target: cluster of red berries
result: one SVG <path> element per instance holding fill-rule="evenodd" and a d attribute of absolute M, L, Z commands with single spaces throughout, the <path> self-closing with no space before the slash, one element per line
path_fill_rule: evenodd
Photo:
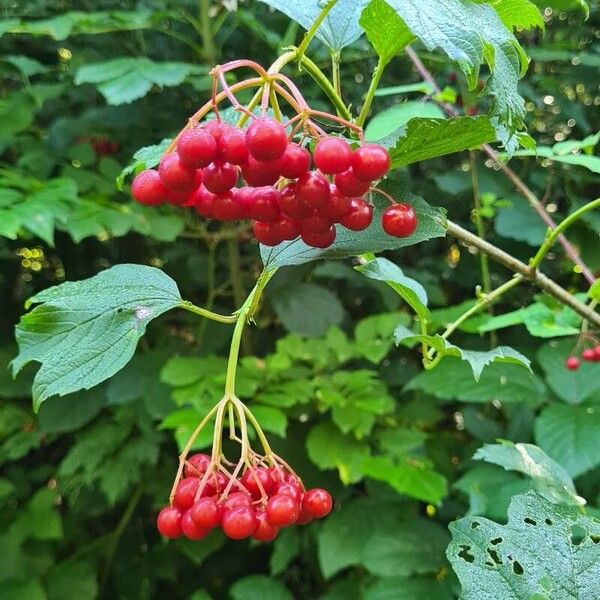
<path fill-rule="evenodd" d="M 588 348 L 583 350 L 581 354 L 582 359 L 587 362 L 600 362 L 600 345 L 598 345 L 594 348 Z M 575 371 L 579 369 L 581 364 L 579 357 L 575 356 L 569 356 L 566 361 L 565 365 L 568 370 Z"/>
<path fill-rule="evenodd" d="M 248 219 L 253 221 L 254 236 L 261 243 L 271 246 L 300 237 L 309 246 L 323 248 L 331 246 L 336 238 L 336 223 L 354 231 L 364 230 L 372 223 L 374 209 L 364 198 L 374 182 L 385 176 L 390 168 L 390 156 L 383 147 L 373 144 L 364 144 L 353 150 L 345 139 L 325 135 L 316 144 L 313 155 L 302 145 L 289 140 L 284 125 L 268 117 L 256 118 L 245 131 L 217 119 L 184 131 L 177 139 L 176 150 L 164 155 L 157 170 L 145 170 L 137 175 L 132 186 L 132 195 L 138 202 L 148 205 L 167 203 L 192 207 L 204 218 L 225 221 Z M 393 204 L 383 213 L 382 226 L 389 235 L 406 238 L 416 230 L 417 218 L 413 208 L 407 204 Z"/>
<path fill-rule="evenodd" d="M 291 473 L 278 466 L 248 468 L 239 479 L 230 478 L 222 472 L 211 470 L 211 457 L 205 454 L 197 454 L 190 457 L 185 465 L 184 478 L 180 480 L 176 488 L 172 504 L 162 509 L 157 517 L 157 526 L 160 533 L 169 538 L 184 536 L 192 540 L 200 540 L 217 527 L 221 527 L 226 536 L 232 539 L 239 540 L 251 537 L 262 542 L 269 542 L 276 538 L 281 528 L 295 524 L 305 524 L 316 518 L 322 518 L 330 512 L 332 507 L 332 498 L 326 490 L 318 488 L 306 490 L 301 480 Z"/>

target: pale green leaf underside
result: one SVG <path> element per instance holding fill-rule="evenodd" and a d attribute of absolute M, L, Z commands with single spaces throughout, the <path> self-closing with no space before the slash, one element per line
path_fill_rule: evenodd
<path fill-rule="evenodd" d="M 586 154 L 565 154 L 557 153 L 554 147 L 537 146 L 535 150 L 520 150 L 514 153 L 513 156 L 522 156 L 544 158 L 563 163 L 583 167 L 594 173 L 600 173 L 600 157 Z"/>

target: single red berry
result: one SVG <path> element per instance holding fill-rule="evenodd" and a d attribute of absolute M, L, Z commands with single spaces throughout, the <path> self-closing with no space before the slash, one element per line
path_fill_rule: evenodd
<path fill-rule="evenodd" d="M 217 158 L 217 142 L 214 137 L 205 129 L 197 127 L 183 132 L 177 142 L 177 149 L 181 162 L 190 168 L 198 169 L 207 166 Z"/>
<path fill-rule="evenodd" d="M 252 122 L 246 131 L 246 144 L 249 152 L 256 160 L 264 162 L 273 161 L 283 156 L 287 147 L 288 143 L 287 135 L 282 124 L 268 117 L 263 117 Z"/>
<path fill-rule="evenodd" d="M 582 356 L 583 360 L 586 361 L 591 362 L 596 360 L 595 350 L 593 348 L 589 348 L 584 350 L 583 349 Z"/>
<path fill-rule="evenodd" d="M 281 467 L 277 466 L 273 466 L 268 468 L 269 473 L 272 479 L 276 483 L 286 482 L 286 473 Z"/>
<path fill-rule="evenodd" d="M 237 165 L 242 165 L 248 160 L 248 150 L 246 144 L 245 132 L 242 129 L 232 128 L 222 135 L 218 142 L 218 148 L 219 158 L 224 161 Z"/>
<path fill-rule="evenodd" d="M 276 538 L 279 532 L 279 527 L 276 526 L 270 523 L 264 510 L 260 509 L 255 512 L 256 522 L 256 527 L 252 536 L 255 539 L 262 542 L 269 542 Z"/>
<path fill-rule="evenodd" d="M 231 539 L 239 540 L 244 539 L 252 535 L 257 525 L 255 514 L 253 509 L 248 506 L 239 506 L 230 510 L 225 510 L 222 520 L 222 528 L 225 535 Z"/>
<path fill-rule="evenodd" d="M 392 236 L 402 238 L 407 237 L 413 234 L 417 227 L 417 216 L 412 206 L 405 203 L 398 203 L 390 206 L 385 210 L 382 216 L 382 225 L 385 232 Z"/>
<path fill-rule="evenodd" d="M 266 246 L 274 247 L 284 241 L 276 227 L 271 223 L 256 221 L 253 225 L 253 233 L 257 241 Z"/>
<path fill-rule="evenodd" d="M 206 132 L 210 133 L 216 141 L 220 140 L 222 136 L 232 128 L 232 126 L 224 122 L 217 119 L 214 119 L 206 122 L 203 128 Z"/>
<path fill-rule="evenodd" d="M 309 151 L 305 148 L 295 143 L 289 143 L 283 156 L 281 168 L 281 175 L 290 179 L 295 179 L 307 172 L 310 167 L 311 159 Z"/>
<path fill-rule="evenodd" d="M 599 345 L 594 349 L 595 357 L 595 361 L 600 362 L 600 345 Z"/>
<path fill-rule="evenodd" d="M 323 205 L 328 201 L 330 192 L 329 188 L 330 184 L 326 177 L 320 173 L 313 171 L 303 174 L 297 181 L 295 187 L 295 195 L 297 200 L 307 206 L 313 209 L 317 209 Z"/>
<path fill-rule="evenodd" d="M 291 497 L 300 505 L 302 501 L 302 492 L 300 488 L 290 483 L 282 482 L 275 485 L 273 489 L 273 494 L 286 495 Z"/>
<path fill-rule="evenodd" d="M 193 194 L 194 204 L 196 210 L 199 215 L 208 219 L 213 219 L 213 201 L 216 195 L 208 191 L 204 186 L 200 186 Z"/>
<path fill-rule="evenodd" d="M 385 175 L 389 170 L 391 164 L 391 160 L 389 154 L 385 148 L 375 144 L 365 144 L 354 151 L 351 162 L 354 174 L 359 179 L 369 182 L 379 179 Z"/>
<path fill-rule="evenodd" d="M 222 472 L 217 472 L 212 474 L 208 477 L 206 482 L 202 491 L 202 496 L 213 496 L 218 493 L 223 491 L 227 485 L 229 480 Z"/>
<path fill-rule="evenodd" d="M 298 525 L 305 525 L 312 521 L 315 517 L 307 511 L 302 504 L 299 517 L 296 523 Z"/>
<path fill-rule="evenodd" d="M 296 196 L 296 184 L 290 183 L 281 190 L 278 198 L 278 202 L 281 212 L 291 219 L 303 219 L 311 216 L 312 212 L 311 208 L 304 203 L 298 200 Z"/>
<path fill-rule="evenodd" d="M 468 106 L 467 112 L 466 110 L 468 116 L 473 116 L 477 115 L 478 111 L 478 108 L 475 106 L 470 106 L 469 108 Z"/>
<path fill-rule="evenodd" d="M 247 162 L 241 167 L 243 179 L 248 185 L 257 187 L 262 186 L 273 185 L 279 180 L 281 172 L 282 160 L 278 159 L 270 162 L 260 162 L 250 155 Z"/>
<path fill-rule="evenodd" d="M 350 197 L 360 197 L 367 193 L 371 185 L 369 181 L 362 181 L 356 177 L 352 168 L 350 168 L 343 172 L 336 174 L 334 178 L 335 185 L 336 185 L 340 192 Z"/>
<path fill-rule="evenodd" d="M 194 476 L 198 477 L 204 474 L 210 463 L 211 459 L 209 455 L 203 453 L 199 453 L 188 457 L 185 465 L 184 472 L 185 477 L 190 477 Z"/>
<path fill-rule="evenodd" d="M 191 517 L 198 528 L 209 531 L 218 526 L 221 522 L 224 510 L 223 509 L 223 505 L 218 504 L 215 496 L 200 498 L 190 509 Z"/>
<path fill-rule="evenodd" d="M 173 539 L 180 537 L 182 534 L 182 528 L 181 524 L 182 516 L 181 512 L 175 507 L 164 507 L 159 513 L 157 517 L 157 530 L 164 536 Z"/>
<path fill-rule="evenodd" d="M 249 491 L 253 498 L 258 499 L 262 497 L 262 491 L 268 495 L 271 493 L 274 483 L 267 469 L 261 467 L 256 468 L 248 468 L 244 473 L 241 479 L 242 485 Z"/>
<path fill-rule="evenodd" d="M 174 505 L 182 511 L 186 511 L 193 506 L 196 493 L 198 489 L 200 481 L 198 477 L 186 477 L 180 481 L 176 489 L 174 500 Z"/>
<path fill-rule="evenodd" d="M 158 171 L 160 176 L 161 182 L 170 190 L 177 192 L 188 192 L 194 190 L 196 179 L 196 174 L 195 170 L 188 167 L 183 164 L 180 159 L 178 153 L 174 152 L 164 156 L 161 160 Z"/>
<path fill-rule="evenodd" d="M 336 137 L 329 136 L 321 139 L 317 144 L 314 153 L 314 160 L 315 164 L 320 171 L 326 174 L 331 174 L 340 173 L 347 170 L 350 166 L 352 158 L 352 151 L 348 143 L 343 139 Z"/>
<path fill-rule="evenodd" d="M 221 194 L 230 190 L 235 186 L 238 178 L 238 172 L 236 167 L 229 163 L 215 163 L 209 165 L 203 169 L 204 186 L 211 192 L 217 194 Z"/>
<path fill-rule="evenodd" d="M 195 190 L 194 191 L 176 192 L 172 190 L 167 189 L 166 194 L 166 201 L 170 204 L 177 206 L 184 206 L 191 202 L 191 199 Z"/>
<path fill-rule="evenodd" d="M 326 490 L 319 488 L 314 488 L 307 491 L 304 495 L 301 507 L 314 517 L 317 518 L 321 518 L 329 514 L 332 508 L 332 499 L 330 494 Z"/>
<path fill-rule="evenodd" d="M 243 219 L 245 215 L 243 208 L 236 198 L 236 194 L 230 192 L 215 195 L 212 204 L 212 210 L 213 218 L 223 221 L 233 221 Z"/>
<path fill-rule="evenodd" d="M 131 191 L 133 198 L 139 203 L 147 205 L 159 205 L 166 201 L 167 190 L 161 180 L 158 172 L 152 169 L 148 169 L 139 173 L 135 178 L 132 184 Z"/>
<path fill-rule="evenodd" d="M 568 370 L 574 371 L 578 370 L 580 366 L 580 362 L 578 358 L 574 356 L 571 356 L 567 358 L 565 365 Z"/>
<path fill-rule="evenodd" d="M 199 540 L 205 537 L 210 533 L 206 530 L 199 528 L 193 520 L 190 509 L 183 514 L 181 521 L 181 525 L 182 531 L 184 536 L 191 540 Z"/>
<path fill-rule="evenodd" d="M 287 240 L 295 240 L 301 233 L 301 224 L 297 221 L 288 218 L 284 216 L 279 220 L 270 224 L 274 236 L 282 241 Z"/>
<path fill-rule="evenodd" d="M 307 218 L 301 221 L 301 231 L 308 233 L 321 233 L 326 231 L 330 228 L 332 224 L 331 220 L 327 218 L 320 215 L 319 213 L 315 212 L 316 213 Z"/>
<path fill-rule="evenodd" d="M 263 187 L 254 188 L 250 197 L 250 202 L 246 209 L 248 217 L 255 220 L 265 222 L 273 222 L 279 219 L 280 215 L 278 202 L 279 192 L 271 186 L 261 186 Z"/>
<path fill-rule="evenodd" d="M 329 229 L 323 232 L 302 232 L 301 237 L 305 244 L 313 247 L 325 249 L 334 243 L 336 236 L 336 228 L 332 225 Z"/>
<path fill-rule="evenodd" d="M 240 506 L 251 506 L 252 502 L 252 498 L 248 493 L 244 492 L 231 492 L 227 497 L 224 502 L 225 510 L 230 510 L 236 508 Z"/>
<path fill-rule="evenodd" d="M 351 205 L 349 211 L 339 219 L 339 222 L 348 229 L 355 231 L 361 231 L 367 228 L 371 224 L 373 217 L 373 207 L 362 199 L 358 198 L 353 198 L 351 201 Z"/>
<path fill-rule="evenodd" d="M 318 214 L 334 222 L 338 222 L 340 218 L 347 214 L 352 207 L 351 198 L 343 194 L 333 183 L 330 187 L 329 201 L 318 209 Z"/>
<path fill-rule="evenodd" d="M 299 503 L 292 496 L 281 494 L 276 494 L 269 499 L 266 508 L 266 514 L 270 523 L 279 527 L 283 527 L 291 525 L 297 521 L 300 511 Z"/>

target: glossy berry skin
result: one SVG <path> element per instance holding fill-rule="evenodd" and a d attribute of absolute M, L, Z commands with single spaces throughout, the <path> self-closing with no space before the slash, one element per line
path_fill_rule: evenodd
<path fill-rule="evenodd" d="M 203 182 L 206 189 L 215 194 L 221 194 L 230 190 L 235 186 L 238 178 L 238 172 L 235 166 L 226 162 L 224 163 L 212 163 L 203 169 Z"/>
<path fill-rule="evenodd" d="M 204 186 L 200 186 L 197 190 L 195 190 L 192 196 L 195 208 L 198 214 L 203 217 L 209 219 L 213 219 L 213 201 L 216 195 L 208 191 Z"/>
<path fill-rule="evenodd" d="M 250 506 L 240 506 L 229 510 L 225 510 L 222 521 L 222 528 L 225 535 L 231 539 L 237 540 L 244 539 L 252 535 L 256 528 L 257 523 L 254 511 Z"/>
<path fill-rule="evenodd" d="M 164 536 L 173 539 L 180 537 L 182 534 L 182 524 L 181 526 L 182 514 L 176 507 L 164 507 L 157 516 L 157 527 L 159 532 Z"/>
<path fill-rule="evenodd" d="M 333 183 L 330 187 L 330 193 L 328 202 L 318 209 L 318 214 L 332 221 L 336 222 L 350 211 L 352 206 L 351 199 L 340 191 Z"/>
<path fill-rule="evenodd" d="M 217 142 L 220 140 L 224 133 L 232 129 L 232 126 L 226 123 L 216 119 L 206 122 L 203 128 L 206 132 L 210 133 Z"/>
<path fill-rule="evenodd" d="M 211 457 L 208 455 L 203 453 L 199 453 L 193 455 L 188 458 L 185 465 L 184 472 L 185 477 L 190 477 L 194 476 L 197 477 L 204 474 L 210 463 Z"/>
<path fill-rule="evenodd" d="M 287 240 L 295 240 L 301 233 L 301 226 L 299 222 L 284 216 L 279 220 L 270 224 L 273 234 L 282 241 Z"/>
<path fill-rule="evenodd" d="M 262 186 L 253 190 L 249 197 L 249 201 L 245 209 L 249 218 L 259 221 L 268 222 L 272 222 L 278 220 L 280 216 L 278 201 L 279 192 L 271 186 Z"/>
<path fill-rule="evenodd" d="M 252 499 L 250 495 L 244 492 L 233 492 L 228 495 L 224 503 L 225 510 L 231 510 L 238 507 L 242 506 L 246 506 L 250 507 L 252 503 Z"/>
<path fill-rule="evenodd" d="M 253 538 L 261 542 L 269 542 L 275 539 L 279 532 L 279 527 L 276 526 L 270 523 L 268 519 L 265 511 L 261 510 L 255 514 L 256 522 L 256 527 L 252 535 Z"/>
<path fill-rule="evenodd" d="M 352 156 L 351 164 L 354 174 L 358 179 L 369 182 L 379 179 L 385 175 L 389 170 L 391 163 L 389 154 L 385 148 L 375 144 L 365 144 L 355 150 Z"/>
<path fill-rule="evenodd" d="M 330 228 L 332 224 L 331 220 L 327 218 L 322 216 L 318 213 L 316 213 L 311 216 L 305 219 L 301 223 L 301 231 L 308 233 L 321 233 L 326 231 Z"/>
<path fill-rule="evenodd" d="M 198 528 L 209 531 L 218 526 L 221 522 L 224 510 L 222 505 L 218 505 L 215 496 L 201 498 L 197 501 L 190 510 L 191 517 Z"/>
<path fill-rule="evenodd" d="M 316 145 L 314 153 L 314 161 L 316 166 L 322 173 L 329 174 L 333 174 L 340 173 L 347 170 L 350 166 L 352 158 L 352 151 L 348 143 L 341 138 L 328 136 L 321 139 Z"/>
<path fill-rule="evenodd" d="M 302 502 L 302 509 L 315 518 L 322 518 L 328 514 L 332 508 L 332 499 L 330 494 L 326 490 L 319 488 L 314 488 L 307 491 L 304 495 Z"/>
<path fill-rule="evenodd" d="M 289 143 L 283 156 L 281 167 L 281 176 L 291 179 L 296 179 L 308 171 L 310 167 L 311 159 L 310 154 L 307 149 L 294 143 Z"/>
<path fill-rule="evenodd" d="M 273 490 L 274 494 L 285 495 L 292 497 L 298 504 L 301 504 L 303 494 L 299 487 L 289 483 L 285 482 L 280 483 L 276 484 Z"/>
<path fill-rule="evenodd" d="M 595 361 L 600 362 L 600 345 L 599 345 L 594 349 L 595 357 Z"/>
<path fill-rule="evenodd" d="M 280 177 L 282 162 L 280 158 L 269 162 L 260 162 L 250 155 L 247 161 L 242 167 L 242 175 L 245 181 L 248 185 L 256 187 L 263 186 L 272 185 L 276 183 Z"/>
<path fill-rule="evenodd" d="M 584 349 L 581 356 L 584 361 L 591 362 L 595 361 L 595 353 L 594 348 Z"/>
<path fill-rule="evenodd" d="M 236 196 L 233 191 L 216 195 L 213 200 L 212 205 L 213 218 L 223 221 L 233 221 L 242 219 L 245 215 L 243 208 L 237 200 Z"/>
<path fill-rule="evenodd" d="M 373 207 L 360 198 L 353 198 L 348 212 L 340 218 L 339 222 L 345 227 L 353 231 L 360 231 L 366 229 L 371 224 L 373 217 Z"/>
<path fill-rule="evenodd" d="M 189 510 L 183 514 L 181 521 L 181 525 L 182 531 L 184 536 L 191 540 L 199 540 L 205 537 L 209 533 L 206 530 L 199 528 L 193 520 L 191 515 L 191 511 Z"/>
<path fill-rule="evenodd" d="M 194 189 L 196 182 L 196 171 L 184 165 L 180 160 L 178 153 L 174 152 L 164 156 L 161 161 L 158 170 L 161 181 L 166 188 L 175 192 L 188 192 Z"/>
<path fill-rule="evenodd" d="M 131 191 L 133 198 L 139 203 L 152 206 L 161 204 L 165 202 L 167 191 L 161 180 L 158 172 L 152 169 L 148 169 L 139 173 L 135 178 L 132 184 Z"/>
<path fill-rule="evenodd" d="M 413 234 L 417 227 L 417 216 L 412 206 L 404 203 L 398 203 L 390 206 L 385 210 L 382 216 L 382 225 L 385 232 L 392 236 L 402 238 L 407 237 Z"/>
<path fill-rule="evenodd" d="M 297 180 L 295 188 L 295 194 L 297 201 L 313 209 L 317 209 L 322 206 L 328 201 L 330 192 L 329 187 L 329 182 L 325 176 L 315 171 L 311 171 L 303 175 Z"/>
<path fill-rule="evenodd" d="M 284 187 L 280 192 L 278 199 L 279 208 L 283 214 L 292 219 L 304 219 L 308 217 L 312 214 L 311 208 L 304 203 L 298 200 L 296 196 L 296 184 L 292 183 Z"/>
<path fill-rule="evenodd" d="M 218 472 L 210 475 L 205 483 L 204 487 L 202 491 L 202 496 L 213 496 L 219 492 L 222 492 L 226 486 L 228 482 L 227 478 L 222 472 Z"/>
<path fill-rule="evenodd" d="M 334 182 L 339 191 L 345 195 L 351 197 L 360 197 L 367 193 L 370 187 L 370 182 L 361 180 L 356 177 L 353 170 L 351 168 L 335 175 Z"/>
<path fill-rule="evenodd" d="M 574 356 L 571 356 L 566 359 L 565 365 L 568 370 L 574 371 L 578 370 L 580 366 L 580 362 L 578 358 Z"/>
<path fill-rule="evenodd" d="M 269 499 L 266 508 L 266 514 L 269 522 L 274 525 L 280 527 L 285 527 L 294 524 L 298 519 L 300 512 L 300 505 L 295 499 L 288 495 L 280 494 L 276 494 Z"/>
<path fill-rule="evenodd" d="M 273 488 L 274 483 L 267 469 L 261 467 L 251 469 L 247 469 L 244 473 L 241 479 L 242 485 L 249 491 L 253 498 L 258 499 L 262 497 L 261 487 L 265 494 L 269 495 Z"/>
<path fill-rule="evenodd" d="M 182 163 L 190 168 L 196 169 L 206 167 L 217 158 L 218 147 L 215 138 L 209 132 L 202 128 L 197 127 L 182 133 L 177 143 L 177 152 Z"/>
<path fill-rule="evenodd" d="M 174 506 L 184 512 L 193 506 L 196 493 L 198 489 L 200 481 L 198 477 L 184 477 L 179 483 L 176 489 L 174 500 Z"/>
<path fill-rule="evenodd" d="M 268 117 L 264 117 L 255 120 L 246 131 L 246 143 L 249 153 L 257 160 L 263 162 L 267 162 L 275 160 L 283 156 L 287 147 L 288 143 L 287 135 L 282 124 Z"/>
<path fill-rule="evenodd" d="M 336 228 L 332 225 L 329 229 L 323 232 L 316 233 L 314 232 L 302 232 L 301 237 L 302 239 L 307 245 L 318 248 L 326 248 L 330 246 L 334 243 L 336 236 Z"/>
<path fill-rule="evenodd" d="M 218 149 L 219 159 L 226 162 L 237 165 L 242 165 L 248 160 L 248 150 L 246 145 L 245 134 L 242 130 L 235 128 L 231 128 L 222 135 L 218 142 Z"/>
<path fill-rule="evenodd" d="M 276 228 L 270 223 L 256 221 L 253 225 L 253 231 L 255 239 L 260 243 L 266 246 L 272 247 L 280 244 L 283 240 Z"/>

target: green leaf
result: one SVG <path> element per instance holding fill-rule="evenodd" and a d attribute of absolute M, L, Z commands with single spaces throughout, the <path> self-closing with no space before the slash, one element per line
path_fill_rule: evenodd
<path fill-rule="evenodd" d="M 285 413 L 279 409 L 274 407 L 257 405 L 253 404 L 251 407 L 252 412 L 261 425 L 264 430 L 278 435 L 285 438 L 288 420 Z"/>
<path fill-rule="evenodd" d="M 321 259 L 339 259 L 370 252 L 376 253 L 415 244 L 445 235 L 445 214 L 443 209 L 430 207 L 420 198 L 408 193 L 392 182 L 386 181 L 381 187 L 395 198 L 412 204 L 418 217 L 418 226 L 416 232 L 407 238 L 397 238 L 390 236 L 383 231 L 381 224 L 381 215 L 388 203 L 375 200 L 375 209 L 372 223 L 365 231 L 355 232 L 338 225 L 336 240 L 332 246 L 324 250 L 307 246 L 299 239 L 272 247 L 260 246 L 261 256 L 265 267 L 272 268 L 291 265 L 297 265 Z"/>
<path fill-rule="evenodd" d="M 554 504 L 534 492 L 514 497 L 509 508 L 508 524 L 501 525 L 482 517 L 467 517 L 450 524 L 452 539 L 447 555 L 462 584 L 462 599 L 467 600 L 569 600 L 574 598 L 592 600 L 596 597 L 600 575 L 600 545 L 596 542 L 600 534 L 600 521 L 582 514 L 578 508 Z"/>
<path fill-rule="evenodd" d="M 543 31 L 546 27 L 540 10 L 529 0 L 488 0 L 488 2 L 497 12 L 505 26 L 510 30 L 519 29 L 529 30 L 536 27 Z"/>
<path fill-rule="evenodd" d="M 487 116 L 457 117 L 447 119 L 423 118 L 413 118 L 399 131 L 393 137 L 392 145 L 389 149 L 393 168 L 473 148 L 477 148 L 483 144 L 496 140 L 496 130 Z"/>
<path fill-rule="evenodd" d="M 270 296 L 274 310 L 286 329 L 292 333 L 315 337 L 323 336 L 332 325 L 339 325 L 342 321 L 345 313 L 344 308 L 337 296 L 325 287 L 310 283 L 299 283 L 295 285 L 278 287 Z"/>
<path fill-rule="evenodd" d="M 546 237 L 547 227 L 529 205 L 524 200 L 519 198 L 512 201 L 508 201 L 509 206 L 502 206 L 497 209 L 494 224 L 495 232 L 502 237 L 527 243 L 529 245 L 537 248 L 542 244 Z"/>
<path fill-rule="evenodd" d="M 372 279 L 386 282 L 399 295 L 406 301 L 420 318 L 427 319 L 429 312 L 427 308 L 427 294 L 421 284 L 415 280 L 404 275 L 401 268 L 386 258 L 376 258 L 366 263 L 355 267 L 355 269 L 364 275 Z"/>
<path fill-rule="evenodd" d="M 431 335 L 416 334 L 403 325 L 399 325 L 394 332 L 396 344 L 399 345 L 404 342 L 424 342 L 437 350 L 438 355 L 459 357 L 470 365 L 474 379 L 478 382 L 485 367 L 495 362 L 508 363 L 523 366 L 531 371 L 530 362 L 527 358 L 517 351 L 510 347 L 504 346 L 499 346 L 489 351 L 477 351 L 465 350 L 451 344 L 439 334 Z"/>
<path fill-rule="evenodd" d="M 300 534 L 297 528 L 284 528 L 280 533 L 273 543 L 273 551 L 271 555 L 269 563 L 270 567 L 270 571 L 272 575 L 279 575 L 285 572 L 292 560 L 300 553 L 301 545 L 301 541 Z"/>
<path fill-rule="evenodd" d="M 600 437 L 598 433 L 600 429 L 600 408 L 593 406 L 577 406 L 553 405 L 546 408 L 535 420 L 535 438 L 537 443 L 573 477 L 577 477 L 600 465 Z"/>
<path fill-rule="evenodd" d="M 143 170 L 152 168 L 159 164 L 161 158 L 172 141 L 170 138 L 164 138 L 159 144 L 143 147 L 137 150 L 133 156 L 133 161 L 126 167 L 122 171 L 117 178 L 116 183 L 119 190 L 123 190 L 125 178 L 132 173 L 137 173 Z"/>
<path fill-rule="evenodd" d="M 66 561 L 52 567 L 48 573 L 46 579 L 46 585 L 48 592 L 48 600 L 63 600 L 68 597 L 71 600 L 94 600 L 98 594 L 98 585 L 96 571 L 90 563 L 73 561 Z"/>
<path fill-rule="evenodd" d="M 369 41 L 376 51 L 383 63 L 387 63 L 404 49 L 406 45 L 414 38 L 410 31 L 392 8 L 383 0 L 371 0 L 362 13 L 359 23 L 364 30 Z"/>
<path fill-rule="evenodd" d="M 588 291 L 588 296 L 593 300 L 600 302 L 600 279 L 597 279 L 591 286 Z"/>
<path fill-rule="evenodd" d="M 338 0 L 316 32 L 316 37 L 333 51 L 337 52 L 356 41 L 363 33 L 359 23 L 359 18 L 368 0 Z M 325 5 L 317 0 L 297 0 L 290 2 L 283 0 L 260 0 L 287 15 L 291 19 L 299 23 L 306 31 L 313 25 Z"/>
<path fill-rule="evenodd" d="M 364 600 L 397 600 L 401 598 L 403 600 L 454 600 L 455 596 L 453 592 L 452 587 L 447 580 L 439 580 L 436 578 L 423 578 L 394 576 L 380 579 L 370 587 L 369 587 L 364 596 Z"/>
<path fill-rule="evenodd" d="M 87 83 L 95 84 L 98 90 L 105 98 L 108 104 L 117 105 L 129 103 L 146 95 L 151 89 L 153 85 L 168 87 L 180 85 L 195 69 L 194 64 L 178 62 L 155 62 L 145 57 L 128 57 L 114 59 L 106 62 L 82 65 L 77 71 L 74 80 L 76 85 Z"/>
<path fill-rule="evenodd" d="M 91 278 L 77 282 L 68 282 L 41 292 L 30 299 L 29 304 L 40 304 L 22 318 L 16 329 L 16 336 L 20 352 L 13 362 L 13 374 L 17 373 L 30 361 L 42 363 L 33 383 L 33 401 L 36 411 L 46 398 L 56 394 L 61 395 L 92 387 L 113 375 L 129 361 L 148 323 L 163 313 L 179 305 L 182 301 L 175 282 L 157 268 L 139 265 L 119 265 L 106 270 Z"/>
<path fill-rule="evenodd" d="M 568 153 L 564 154 L 556 151 L 556 147 L 537 146 L 534 150 L 519 150 L 513 153 L 512 156 L 532 156 L 549 159 L 557 162 L 584 167 L 594 173 L 600 173 L 600 157 L 592 155 L 582 154 L 572 154 Z"/>
<path fill-rule="evenodd" d="M 541 8 L 551 7 L 556 10 L 567 10 L 577 8 L 583 10 L 586 20 L 589 16 L 589 8 L 586 0 L 533 0 L 533 2 Z"/>
<path fill-rule="evenodd" d="M 445 115 L 438 105 L 430 102 L 414 101 L 406 101 L 395 105 L 380 112 L 370 119 L 365 130 L 365 136 L 368 141 L 378 142 L 387 147 L 392 146 L 397 142 L 399 138 L 405 134 L 405 125 L 410 121 L 417 118 L 426 119 L 445 119 Z"/>
<path fill-rule="evenodd" d="M 410 322 L 406 314 L 399 313 L 382 313 L 384 314 L 373 315 L 360 320 L 357 324 L 354 332 L 356 343 L 356 349 L 359 354 L 375 364 L 379 364 L 387 355 L 393 346 L 394 342 L 393 334 L 400 321 Z"/>
<path fill-rule="evenodd" d="M 77 430 L 97 416 L 105 403 L 105 389 L 97 387 L 91 390 L 61 397 L 48 398 L 41 406 L 38 417 L 39 430 L 44 433 L 62 433 Z"/>
<path fill-rule="evenodd" d="M 577 505 L 585 503 L 583 499 L 577 496 L 572 479 L 563 467 L 550 458 L 544 451 L 532 444 L 514 443 L 507 441 L 496 444 L 486 444 L 476 451 L 473 457 L 476 460 L 481 460 L 498 465 L 509 471 L 517 471 L 531 478 L 533 484 L 537 491 L 553 502 L 565 502 Z"/>
<path fill-rule="evenodd" d="M 278 581 L 263 575 L 250 575 L 235 582 L 230 589 L 230 595 L 233 600 L 255 600 L 262 598 L 272 600 L 293 600 L 291 593 Z"/>

